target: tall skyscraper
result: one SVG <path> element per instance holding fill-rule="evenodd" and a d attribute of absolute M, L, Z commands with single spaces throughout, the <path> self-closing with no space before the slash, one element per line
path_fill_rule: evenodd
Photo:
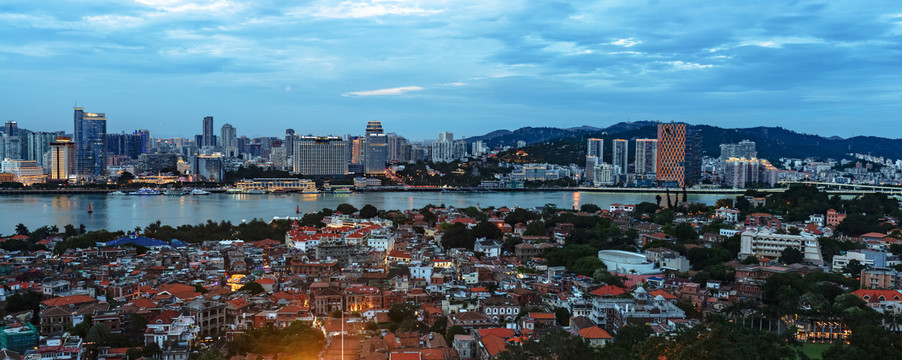
<path fill-rule="evenodd" d="M 342 176 L 347 175 L 348 171 L 347 152 L 348 142 L 339 137 L 331 136 L 323 136 L 319 137 L 309 136 L 302 136 L 295 142 L 294 161 L 294 172 L 302 175 L 325 176 Z"/>
<path fill-rule="evenodd" d="M 734 144 L 730 143 L 726 144 L 720 144 L 720 148 L 721 152 L 720 157 L 720 161 L 725 161 L 730 158 L 747 158 L 745 159 L 757 158 L 756 143 L 749 140 L 744 140 Z"/>
<path fill-rule="evenodd" d="M 594 182 L 595 174 L 594 168 L 603 162 L 603 139 L 595 138 L 590 138 L 587 142 L 586 160 L 585 167 L 585 181 Z"/>
<path fill-rule="evenodd" d="M 385 165 L 388 159 L 387 140 L 380 121 L 369 121 L 366 127 L 365 139 L 364 164 L 364 173 L 368 175 L 384 175 L 385 171 Z"/>
<path fill-rule="evenodd" d="M 454 148 L 453 133 L 449 132 L 440 132 L 438 136 L 438 140 L 431 144 L 432 160 L 434 162 L 450 162 L 454 160 Z"/>
<path fill-rule="evenodd" d="M 657 139 L 636 139 L 635 156 L 635 173 L 640 174 L 654 174 L 656 171 L 657 147 Z"/>
<path fill-rule="evenodd" d="M 687 187 L 699 184 L 701 182 L 702 164 L 702 133 L 698 130 L 688 129 L 686 135 L 686 154 L 684 175 L 684 182 Z"/>
<path fill-rule="evenodd" d="M 680 187 L 685 186 L 686 137 L 686 124 L 680 123 L 670 123 L 666 124 L 658 124 L 658 129 L 656 177 L 658 182 L 666 184 L 675 184 Z"/>
<path fill-rule="evenodd" d="M 25 139 L 25 146 L 23 146 L 25 153 L 24 160 L 33 160 L 37 162 L 38 166 L 47 169 L 50 164 L 45 164 L 44 159 L 45 154 L 50 151 L 50 144 L 54 142 L 56 138 L 65 135 L 61 130 L 56 132 L 29 132 L 23 136 Z"/>
<path fill-rule="evenodd" d="M 50 145 L 51 153 L 50 176 L 50 180 L 61 181 L 68 180 L 69 176 L 74 174 L 75 166 L 75 153 L 74 144 L 69 137 L 58 137 Z"/>
<path fill-rule="evenodd" d="M 213 130 L 214 132 L 214 124 L 212 116 L 204 116 L 202 126 L 201 143 L 197 145 L 200 147 L 215 147 L 216 145 Z"/>
<path fill-rule="evenodd" d="M 297 137 L 294 130 L 289 128 L 285 132 L 285 138 L 282 145 L 285 149 L 286 155 L 286 159 L 290 159 L 293 155 L 294 149 L 294 144 Z"/>
<path fill-rule="evenodd" d="M 614 166 L 615 174 L 618 175 L 623 175 L 627 174 L 628 170 L 628 141 L 624 139 L 614 139 L 612 145 L 612 165 Z"/>
<path fill-rule="evenodd" d="M 106 148 L 105 144 L 106 138 L 106 124 L 107 120 L 104 113 L 94 113 L 84 112 L 83 108 L 79 107 L 74 107 L 74 126 L 75 160 L 76 164 L 75 169 L 76 174 L 81 176 L 98 177 L 105 174 L 106 155 L 105 152 Z"/>
<path fill-rule="evenodd" d="M 395 163 L 405 163 L 410 160 L 409 141 L 405 138 L 395 133 L 390 133 L 386 135 L 387 140 L 388 162 Z"/>
<path fill-rule="evenodd" d="M 16 121 L 7 121 L 5 124 L 4 131 L 6 135 L 11 136 L 19 136 L 18 128 L 17 123 Z"/>
<path fill-rule="evenodd" d="M 223 149 L 224 154 L 228 157 L 238 157 L 238 148 L 237 133 L 235 127 L 227 123 L 221 127 L 221 134 L 220 138 L 221 146 Z"/>

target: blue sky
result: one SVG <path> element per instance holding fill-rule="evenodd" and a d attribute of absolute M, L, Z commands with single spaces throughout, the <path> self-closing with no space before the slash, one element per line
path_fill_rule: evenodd
<path fill-rule="evenodd" d="M 341 1 L 125 0 L 35 1 L 3 0 L 0 4 L 0 94 L 4 117 L 32 130 L 72 130 L 72 104 L 107 114 L 110 133 L 148 127 L 154 137 L 187 136 L 200 132 L 202 116 L 214 115 L 217 128 L 228 121 L 246 136 L 281 136 L 288 127 L 305 134 L 360 134 L 369 120 L 381 120 L 385 129 L 414 139 L 434 137 L 438 131 L 453 131 L 456 136 L 475 136 L 495 129 L 528 126 L 606 126 L 625 120 L 685 121 L 730 127 L 775 126 L 831 136 L 872 135 L 899 138 L 902 131 L 902 1 L 633 1 L 351 0 Z"/>

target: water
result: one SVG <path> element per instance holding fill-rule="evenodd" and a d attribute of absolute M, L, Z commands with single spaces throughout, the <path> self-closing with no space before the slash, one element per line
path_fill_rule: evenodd
<path fill-rule="evenodd" d="M 256 195 L 213 194 L 206 196 L 116 196 L 97 194 L 57 195 L 0 195 L 0 234 L 12 234 L 16 224 L 23 223 L 31 229 L 46 225 L 56 225 L 61 228 L 67 224 L 84 224 L 88 230 L 130 230 L 158 220 L 167 225 L 197 224 L 211 220 L 217 221 L 226 220 L 236 223 L 257 218 L 269 221 L 274 217 L 294 216 L 297 206 L 303 212 L 312 212 L 327 208 L 333 209 L 343 203 L 349 203 L 358 208 L 370 203 L 379 209 L 403 209 L 420 208 L 428 204 L 462 207 L 475 206 L 500 206 L 532 208 L 550 203 L 562 208 L 571 209 L 589 203 L 605 208 L 614 203 L 635 204 L 644 201 L 655 202 L 655 193 L 608 193 L 561 191 L 557 192 L 501 192 L 479 193 L 451 192 L 362 192 L 345 195 L 322 194 L 312 195 L 292 194 Z M 687 200 L 711 204 L 726 195 L 711 194 L 699 195 L 689 194 Z M 87 214 L 89 204 L 93 206 L 93 214 Z"/>

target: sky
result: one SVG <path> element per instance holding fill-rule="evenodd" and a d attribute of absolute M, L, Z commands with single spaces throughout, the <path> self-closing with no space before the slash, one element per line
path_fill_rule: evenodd
<path fill-rule="evenodd" d="M 0 103 L 6 120 L 16 120 L 21 127 L 39 131 L 72 130 L 72 106 L 107 114 L 109 133 L 145 128 L 155 137 L 189 137 L 200 132 L 202 116 L 214 115 L 216 129 L 228 122 L 247 136 L 282 136 L 288 127 L 302 134 L 362 134 L 368 120 L 380 120 L 386 130 L 414 139 L 434 138 L 439 131 L 452 131 L 459 137 L 527 126 L 574 127 L 584 125 L 603 127 L 627 120 L 680 121 L 729 127 L 780 126 L 796 131 L 831 136 L 869 135 L 901 138 L 902 120 L 902 1 L 668 1 L 366 0 L 322 1 L 217 0 L 81 0 L 65 1 L 3 0 L 0 4 Z"/>

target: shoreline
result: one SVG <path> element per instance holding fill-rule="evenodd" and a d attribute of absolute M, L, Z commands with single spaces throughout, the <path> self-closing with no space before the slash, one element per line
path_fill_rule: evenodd
<path fill-rule="evenodd" d="M 471 188 L 440 188 L 436 187 L 414 188 L 390 187 L 373 188 L 353 190 L 360 193 L 379 192 L 415 193 L 428 192 L 471 193 L 477 194 L 481 193 L 524 192 L 577 192 L 610 193 L 657 194 L 663 194 L 669 191 L 673 194 L 680 194 L 685 190 L 678 188 L 631 188 L 609 187 L 598 188 L 590 187 L 556 188 L 493 189 Z M 89 194 L 107 194 L 117 191 L 127 191 L 122 189 L 1 189 L 0 195 L 66 195 Z M 745 194 L 748 189 L 694 189 L 688 188 L 684 191 L 688 194 L 739 195 Z M 827 193 L 842 195 L 858 195 L 874 193 L 885 193 L 891 195 L 898 195 L 894 192 L 889 192 L 870 190 L 826 190 Z M 787 188 L 774 188 L 770 189 L 756 189 L 760 192 L 769 193 L 783 192 Z M 300 192 L 287 192 L 286 194 L 300 194 Z M 328 192 L 321 192 L 317 194 L 332 194 Z"/>

